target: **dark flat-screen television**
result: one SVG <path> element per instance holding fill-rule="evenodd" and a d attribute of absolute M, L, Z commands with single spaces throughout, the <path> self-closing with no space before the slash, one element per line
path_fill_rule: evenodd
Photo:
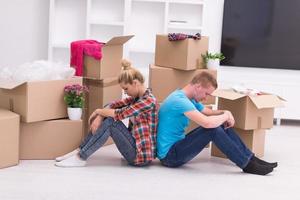
<path fill-rule="evenodd" d="M 251 67 L 262 68 L 295 69 L 300 70 L 300 0 L 225 0 L 224 3 L 223 24 L 222 29 L 221 52 L 225 55 L 226 59 L 221 61 L 221 65 L 226 66 Z"/>

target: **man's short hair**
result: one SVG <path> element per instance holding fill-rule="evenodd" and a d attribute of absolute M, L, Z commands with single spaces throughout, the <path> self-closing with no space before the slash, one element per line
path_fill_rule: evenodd
<path fill-rule="evenodd" d="M 214 86 L 212 87 L 217 88 L 218 86 L 216 78 L 211 74 L 207 72 L 201 72 L 199 73 L 193 77 L 193 78 L 190 83 L 191 84 L 193 85 L 201 83 L 200 84 L 204 87 L 209 87 L 209 85 Z"/>

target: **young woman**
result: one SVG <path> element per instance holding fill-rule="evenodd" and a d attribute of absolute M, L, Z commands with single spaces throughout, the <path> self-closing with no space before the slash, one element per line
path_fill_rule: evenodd
<path fill-rule="evenodd" d="M 67 154 L 57 158 L 55 165 L 61 167 L 80 167 L 86 165 L 86 160 L 107 141 L 108 137 L 111 136 L 119 151 L 130 165 L 139 166 L 148 165 L 156 156 L 156 137 L 158 117 L 158 104 L 150 89 L 146 89 L 144 85 L 144 77 L 140 72 L 132 67 L 130 62 L 123 60 L 122 63 L 123 69 L 118 79 L 120 86 L 129 97 L 124 99 L 112 102 L 108 108 L 96 109 L 89 118 L 90 132 L 81 144 L 79 148 Z M 121 120 L 126 118 L 129 118 L 129 124 L 128 129 Z"/>

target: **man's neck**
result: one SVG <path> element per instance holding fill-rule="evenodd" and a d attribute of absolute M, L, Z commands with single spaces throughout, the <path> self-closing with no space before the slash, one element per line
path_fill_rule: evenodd
<path fill-rule="evenodd" d="M 186 85 L 186 86 L 182 88 L 182 90 L 189 99 L 193 99 L 194 97 L 194 89 L 192 85 L 190 84 Z"/>

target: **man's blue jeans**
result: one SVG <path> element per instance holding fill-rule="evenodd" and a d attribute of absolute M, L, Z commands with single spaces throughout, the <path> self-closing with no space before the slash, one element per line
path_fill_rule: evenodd
<path fill-rule="evenodd" d="M 132 135 L 124 124 L 120 121 L 114 121 L 114 119 L 110 117 L 104 119 L 101 125 L 97 130 L 95 134 L 89 133 L 81 144 L 80 146 L 80 150 L 79 154 L 82 159 L 85 160 L 101 147 L 102 147 L 107 140 L 111 136 L 117 147 L 119 151 L 127 161 L 129 164 L 133 165 L 136 157 L 136 145 L 135 140 Z"/>
<path fill-rule="evenodd" d="M 220 127 L 209 129 L 199 127 L 193 130 L 183 139 L 175 143 L 170 149 L 166 157 L 161 160 L 162 164 L 168 167 L 178 167 L 186 163 L 191 160 L 202 151 L 205 146 L 211 141 L 233 162 L 239 167 L 243 169 L 248 163 L 254 154 L 247 148 L 243 142 L 235 132 L 232 128 L 225 129 L 222 125 Z"/>

